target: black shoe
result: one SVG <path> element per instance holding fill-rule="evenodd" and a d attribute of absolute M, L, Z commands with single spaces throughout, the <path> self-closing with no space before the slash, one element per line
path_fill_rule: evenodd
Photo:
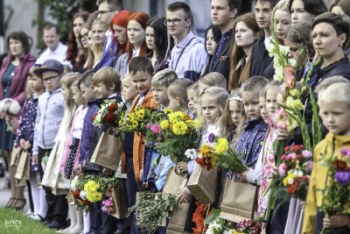
<path fill-rule="evenodd" d="M 52 221 L 51 219 L 46 219 L 43 224 L 45 226 L 49 226 Z"/>
<path fill-rule="evenodd" d="M 52 221 L 48 227 L 51 229 L 55 229 L 59 230 L 60 229 L 64 229 L 68 227 L 66 224 L 67 223 L 60 223 L 56 221 Z"/>

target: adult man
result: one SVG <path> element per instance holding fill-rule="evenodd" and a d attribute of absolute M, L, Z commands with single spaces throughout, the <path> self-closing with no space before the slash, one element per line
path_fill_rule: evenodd
<path fill-rule="evenodd" d="M 238 16 L 241 8 L 242 0 L 212 0 L 211 5 L 211 16 L 213 24 L 219 27 L 222 31 L 222 35 L 220 40 L 217 45 L 214 53 L 213 58 L 210 63 L 208 72 L 220 72 L 228 81 L 230 70 L 230 58 L 231 54 L 230 45 L 231 44 L 233 27 L 236 16 Z"/>
<path fill-rule="evenodd" d="M 50 59 L 54 59 L 60 61 L 62 64 L 66 57 L 67 46 L 61 43 L 60 40 L 60 35 L 57 26 L 50 24 L 45 27 L 43 31 L 44 36 L 44 42 L 47 47 L 47 48 L 39 57 L 36 62 L 36 64 L 43 64 L 46 60 Z"/>
<path fill-rule="evenodd" d="M 166 10 L 166 23 L 170 36 L 175 37 L 176 44 L 171 52 L 171 60 L 169 63 L 169 68 L 173 70 L 177 73 L 180 78 L 187 78 L 192 80 L 197 81 L 203 68 L 208 62 L 208 56 L 205 49 L 204 40 L 196 36 L 191 32 L 191 28 L 194 24 L 193 16 L 190 7 L 186 3 L 180 2 L 176 2 L 169 5 Z"/>
<path fill-rule="evenodd" d="M 104 24 L 106 28 L 108 28 L 107 32 L 105 33 L 106 37 L 104 47 L 103 54 L 101 59 L 97 68 L 98 69 L 108 66 L 113 67 L 114 57 L 117 51 L 117 43 L 114 41 L 112 41 L 113 37 L 113 33 L 110 29 L 110 23 L 115 15 L 117 14 L 124 9 L 123 1 L 121 0 L 97 0 L 98 10 L 98 14 L 97 18 Z"/>

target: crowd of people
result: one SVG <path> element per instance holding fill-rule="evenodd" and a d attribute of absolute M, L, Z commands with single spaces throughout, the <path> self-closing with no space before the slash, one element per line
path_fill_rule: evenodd
<path fill-rule="evenodd" d="M 60 42 L 60 33 L 56 25 L 50 24 L 43 29 L 43 38 L 47 49 L 36 59 L 30 52 L 30 40 L 23 30 L 12 32 L 7 37 L 7 57 L 2 56 L 0 75 L 0 100 L 12 99 L 22 107 L 18 114 L 0 113 L 0 148 L 6 157 L 10 177 L 11 197 L 5 207 L 22 210 L 27 202 L 24 196 L 24 186 L 28 185 L 29 201 L 29 218 L 39 221 L 60 233 L 142 233 L 134 214 L 126 218 L 118 219 L 101 211 L 103 204 L 99 202 L 89 204 L 89 213 L 84 213 L 68 201 L 71 175 L 114 177 L 119 178 L 125 189 L 124 202 L 129 208 L 136 204 L 136 195 L 144 185 L 153 193 L 163 190 L 170 167 L 176 166 L 181 173 L 188 173 L 190 177 L 196 166 L 196 159 L 187 163 L 173 161 L 170 155 L 160 155 L 155 146 L 148 142 L 143 134 L 126 132 L 121 151 L 123 156 L 116 172 L 90 162 L 99 141 L 106 128 L 93 125 L 92 118 L 106 100 L 114 100 L 118 103 L 124 103 L 128 111 L 140 108 L 170 109 L 188 114 L 203 123 L 200 142 L 206 141 L 210 133 L 227 139 L 231 148 L 243 155 L 242 162 L 250 169 L 235 176 L 219 167 L 216 197 L 212 207 L 220 209 L 226 180 L 231 179 L 260 186 L 257 198 L 256 218 L 262 218 L 262 231 L 269 234 L 296 233 L 321 233 L 323 227 L 330 228 L 330 233 L 350 233 L 350 216 L 346 213 L 328 217 L 318 209 L 323 203 L 323 194 L 316 189 L 322 189 L 326 186 L 328 172 L 315 165 L 311 175 L 308 196 L 302 205 L 305 210 L 303 224 L 294 232 L 287 231 L 289 202 L 281 202 L 269 218 L 265 219 L 269 196 L 264 196 L 274 174 L 278 173 L 274 158 L 276 141 L 287 140 L 289 146 L 303 144 L 303 131 L 299 126 L 290 132 L 273 124 L 270 117 L 279 110 L 279 94 L 285 87 L 283 82 L 274 79 L 277 75 L 274 58 L 269 51 L 272 37 L 276 34 L 278 45 L 288 47 L 287 57 L 295 60 L 296 82 L 304 81 L 309 74 L 308 85 L 315 94 L 322 125 L 322 140 L 315 148 L 315 160 L 328 148 L 327 158 L 343 147 L 350 147 L 350 65 L 349 61 L 350 43 L 350 0 L 334 0 L 328 10 L 323 0 L 254 0 L 255 12 L 240 14 L 242 0 L 211 0 L 211 25 L 207 28 L 204 39 L 197 36 L 194 24 L 193 10 L 185 2 L 174 2 L 166 7 L 166 16 L 150 18 L 145 12 L 131 12 L 125 9 L 122 0 L 97 0 L 98 12 L 79 12 L 72 19 L 67 45 Z M 190 203 L 182 233 L 193 233 L 196 225 L 192 218 L 197 206 L 195 198 L 186 186 L 177 195 L 177 203 Z M 302 94 L 300 98 L 305 106 L 302 112 L 311 136 L 313 111 L 309 93 L 299 90 Z M 23 182 L 15 177 L 19 159 L 25 154 L 29 155 L 30 177 Z M 156 233 L 167 233 L 167 227 L 159 227 Z M 120 132 L 119 128 L 113 128 L 113 134 L 117 137 Z M 151 168 L 156 176 L 150 176 Z"/>

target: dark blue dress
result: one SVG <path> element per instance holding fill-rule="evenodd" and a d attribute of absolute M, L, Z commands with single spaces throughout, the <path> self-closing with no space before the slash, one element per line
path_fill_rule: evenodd
<path fill-rule="evenodd" d="M 15 136 L 11 131 L 7 131 L 7 124 L 5 120 L 4 119 L 0 119 L 0 149 L 8 151 L 12 151 L 13 146 L 15 138 Z M 13 75 L 13 71 L 17 67 L 11 63 L 4 74 L 2 79 L 2 83 L 4 88 L 4 99 L 6 98 L 10 98 L 10 93 L 11 83 Z"/>

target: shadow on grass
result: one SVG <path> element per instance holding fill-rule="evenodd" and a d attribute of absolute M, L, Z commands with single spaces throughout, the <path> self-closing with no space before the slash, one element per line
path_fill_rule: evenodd
<path fill-rule="evenodd" d="M 3 234 L 56 234 L 56 230 L 53 230 L 46 227 L 44 227 L 42 222 L 33 220 L 26 217 L 21 211 L 17 211 L 1 207 L 0 210 L 0 233 Z"/>

